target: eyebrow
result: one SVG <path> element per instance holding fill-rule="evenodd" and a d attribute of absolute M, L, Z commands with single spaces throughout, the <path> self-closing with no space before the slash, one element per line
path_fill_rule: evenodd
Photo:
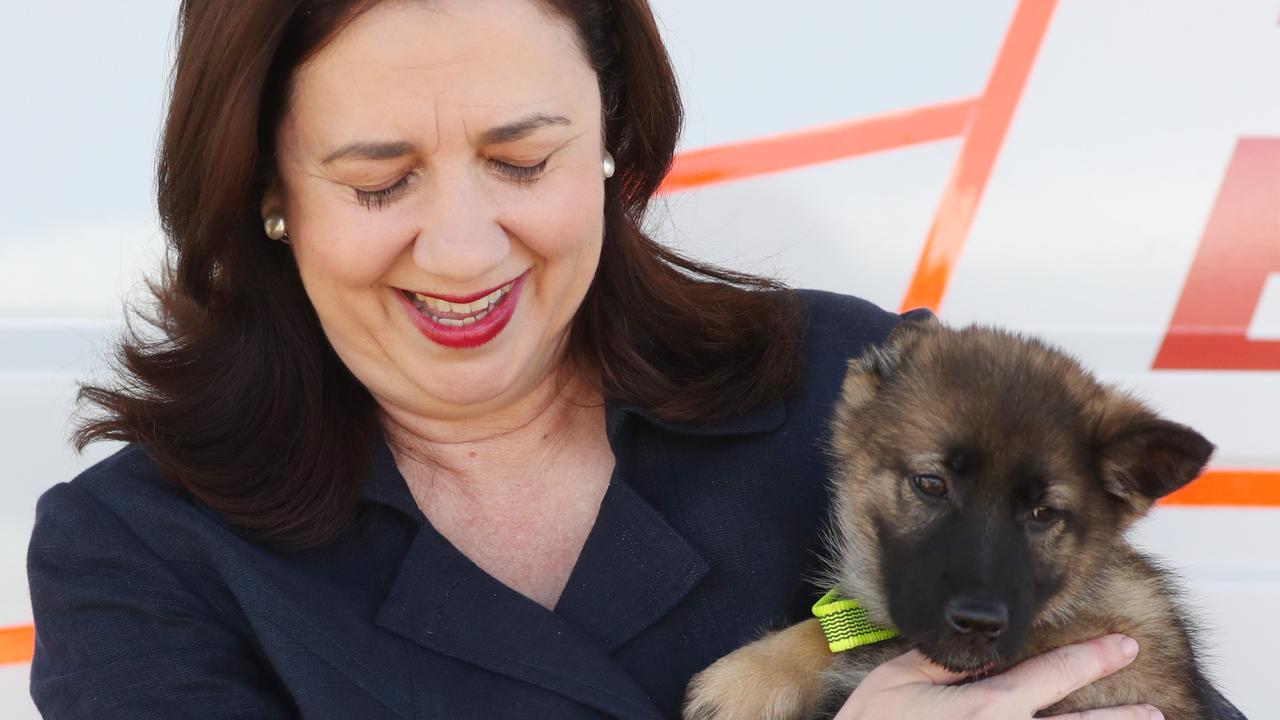
<path fill-rule="evenodd" d="M 406 141 L 356 141 L 343 146 L 327 156 L 321 162 L 322 166 L 338 160 L 356 158 L 370 160 L 385 160 L 404 156 L 414 151 L 414 145 Z M 572 122 L 563 116 L 540 114 L 535 114 L 508 124 L 486 130 L 480 137 L 480 144 L 485 145 L 498 145 L 518 140 L 543 127 L 556 125 L 563 126 L 572 126 Z"/>
<path fill-rule="evenodd" d="M 322 165 L 341 159 L 358 158 L 370 160 L 381 160 L 401 157 L 410 153 L 414 150 L 413 144 L 406 141 L 379 142 L 375 141 L 357 141 L 346 145 L 333 152 L 322 160 Z"/>
<path fill-rule="evenodd" d="M 572 126 L 572 122 L 565 117 L 538 113 L 508 124 L 489 129 L 481 135 L 480 142 L 484 145 L 495 145 L 514 141 L 522 138 L 542 127 L 556 125 Z"/>

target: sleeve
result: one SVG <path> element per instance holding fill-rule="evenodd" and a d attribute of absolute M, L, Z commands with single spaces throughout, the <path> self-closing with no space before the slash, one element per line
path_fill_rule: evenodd
<path fill-rule="evenodd" d="M 104 504 L 86 490 L 73 484 L 61 484 L 44 493 L 37 506 L 36 521 L 28 552 L 28 574 L 36 635 L 30 690 L 45 720 L 281 718 L 295 718 L 298 714 L 274 675 L 260 660 L 249 640 L 233 631 L 171 568 Z"/>
<path fill-rule="evenodd" d="M 1218 689 L 1201 678 L 1200 684 L 1193 688 L 1193 692 L 1208 711 L 1208 717 L 1214 720 L 1247 720 L 1244 714 L 1231 703 Z"/>

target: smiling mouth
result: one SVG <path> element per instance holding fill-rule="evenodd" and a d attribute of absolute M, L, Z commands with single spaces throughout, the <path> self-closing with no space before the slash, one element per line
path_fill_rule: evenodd
<path fill-rule="evenodd" d="M 450 327 L 460 327 L 480 321 L 504 300 L 520 277 L 478 298 L 469 302 L 453 302 L 403 289 L 399 291 L 426 317 L 436 323 Z"/>
<path fill-rule="evenodd" d="M 514 281 L 493 292 L 469 303 L 455 303 L 407 291 L 401 291 L 424 316 L 442 325 L 457 327 L 472 324 L 482 319 L 509 294 Z"/>

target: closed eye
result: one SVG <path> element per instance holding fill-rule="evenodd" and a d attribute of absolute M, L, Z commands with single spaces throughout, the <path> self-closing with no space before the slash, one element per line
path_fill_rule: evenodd
<path fill-rule="evenodd" d="M 406 191 L 415 173 L 411 172 L 403 176 L 393 184 L 382 189 L 370 191 L 354 189 L 356 199 L 369 210 L 378 209 L 383 209 Z"/>
<path fill-rule="evenodd" d="M 391 185 L 381 189 L 371 191 L 354 188 L 356 199 L 369 210 L 382 209 L 389 205 L 406 191 L 416 173 L 411 171 Z M 550 158 L 548 157 L 535 165 L 525 166 L 492 159 L 488 161 L 505 176 L 520 185 L 530 185 L 538 179 L 545 169 Z"/>
<path fill-rule="evenodd" d="M 527 166 L 509 163 L 504 161 L 491 159 L 490 163 L 506 176 L 521 185 L 529 185 L 536 181 L 544 171 L 548 163 L 549 157 L 535 165 Z"/>

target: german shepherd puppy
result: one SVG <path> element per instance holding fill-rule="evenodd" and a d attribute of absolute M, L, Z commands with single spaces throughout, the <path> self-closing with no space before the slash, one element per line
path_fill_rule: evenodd
<path fill-rule="evenodd" d="M 692 680 L 686 700 L 685 717 L 700 720 L 801 720 L 830 717 L 871 669 L 913 647 L 944 669 L 976 675 L 990 674 L 1057 647 L 1111 633 L 1125 633 L 1140 642 L 1140 656 L 1126 668 L 1073 693 L 1041 715 L 1128 704 L 1152 703 L 1171 720 L 1208 719 L 1214 691 L 1197 665 L 1185 616 L 1179 611 L 1172 582 L 1158 564 L 1127 544 L 1124 531 L 1159 498 L 1194 480 L 1209 459 L 1214 446 L 1194 430 L 1162 418 L 1123 391 L 1099 383 L 1073 359 L 1039 341 L 988 328 L 951 329 L 931 320 L 903 322 L 883 345 L 850 362 L 833 418 L 828 449 L 833 459 L 833 519 L 827 529 L 833 555 L 826 584 L 865 606 L 873 623 L 898 629 L 898 639 L 831 654 L 816 619 L 773 633 L 721 659 Z"/>

